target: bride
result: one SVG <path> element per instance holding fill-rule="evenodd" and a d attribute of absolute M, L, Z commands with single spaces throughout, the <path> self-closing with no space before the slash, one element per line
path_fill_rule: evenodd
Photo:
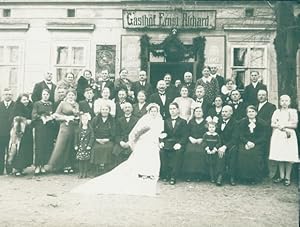
<path fill-rule="evenodd" d="M 129 142 L 132 152 L 129 158 L 111 171 L 105 174 L 95 178 L 73 189 L 71 192 L 83 194 L 118 194 L 141 195 L 145 195 L 154 196 L 157 192 L 157 183 L 159 176 L 160 165 L 159 148 L 159 138 L 164 126 L 162 117 L 160 114 L 160 108 L 156 103 L 152 103 L 147 106 L 147 114 L 140 119 L 132 130 L 129 135 Z"/>

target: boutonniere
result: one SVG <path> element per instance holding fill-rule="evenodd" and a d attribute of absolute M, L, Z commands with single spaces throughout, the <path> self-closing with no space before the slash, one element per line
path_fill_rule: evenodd
<path fill-rule="evenodd" d="M 251 121 L 248 125 L 250 132 L 251 133 L 253 133 L 255 128 L 256 128 L 256 125 L 254 121 Z"/>

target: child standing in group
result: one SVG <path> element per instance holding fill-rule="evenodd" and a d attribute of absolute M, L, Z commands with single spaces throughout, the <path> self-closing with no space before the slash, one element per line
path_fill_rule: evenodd
<path fill-rule="evenodd" d="M 218 122 L 218 118 L 216 117 L 209 117 L 205 120 L 207 121 L 207 125 L 208 131 L 204 134 L 203 139 L 203 146 L 207 154 L 207 161 L 209 169 L 210 178 L 212 183 L 215 183 L 215 172 L 216 166 L 217 152 L 219 147 L 221 147 L 221 141 L 220 137 L 216 131 L 216 126 Z"/>
<path fill-rule="evenodd" d="M 80 125 L 75 137 L 75 142 L 76 158 L 79 162 L 79 178 L 86 178 L 87 176 L 88 168 L 88 164 L 90 160 L 91 155 L 91 151 L 94 141 L 95 140 L 93 131 L 91 127 L 90 126 L 89 122 L 91 119 L 91 117 L 89 113 L 85 113 L 81 115 L 80 120 Z"/>

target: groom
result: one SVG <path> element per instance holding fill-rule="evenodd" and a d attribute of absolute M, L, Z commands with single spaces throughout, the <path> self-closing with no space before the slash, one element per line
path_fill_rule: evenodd
<path fill-rule="evenodd" d="M 169 105 L 169 110 L 171 117 L 165 120 L 164 125 L 164 129 L 163 136 L 160 140 L 161 156 L 161 175 L 164 180 L 169 182 L 172 185 L 176 184 L 176 178 L 178 175 L 181 166 L 182 156 L 185 146 L 187 142 L 187 122 L 183 119 L 179 117 L 179 107 L 177 103 L 174 102 Z"/>

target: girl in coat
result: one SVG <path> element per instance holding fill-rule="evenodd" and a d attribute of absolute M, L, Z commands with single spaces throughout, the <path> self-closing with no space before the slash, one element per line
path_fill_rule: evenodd
<path fill-rule="evenodd" d="M 91 151 L 94 141 L 94 134 L 89 122 L 91 119 L 91 117 L 89 113 L 84 113 L 86 114 L 81 115 L 79 128 L 75 136 L 75 147 L 74 147 L 77 153 L 76 154 L 76 158 L 79 162 L 79 178 L 86 178 L 87 176 L 88 168 L 88 164 L 90 160 L 91 155 Z"/>

